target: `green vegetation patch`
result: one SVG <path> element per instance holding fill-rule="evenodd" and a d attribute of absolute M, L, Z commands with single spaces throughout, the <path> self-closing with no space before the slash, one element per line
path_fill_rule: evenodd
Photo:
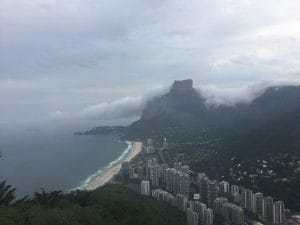
<path fill-rule="evenodd" d="M 6 206 L 0 206 L 0 224 L 15 225 L 88 225 L 158 225 L 182 225 L 186 224 L 186 218 L 184 214 L 176 209 L 168 205 L 146 196 L 142 196 L 123 186 L 115 184 L 110 184 L 93 191 L 75 191 L 69 194 L 61 194 L 53 196 L 51 193 L 41 193 L 45 198 L 35 198 L 14 205 Z"/>

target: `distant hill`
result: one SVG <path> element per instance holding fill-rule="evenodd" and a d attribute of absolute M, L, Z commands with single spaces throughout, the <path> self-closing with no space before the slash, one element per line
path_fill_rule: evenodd
<path fill-rule="evenodd" d="M 231 106 L 226 105 L 214 106 L 208 106 L 205 99 L 197 90 L 193 88 L 193 81 L 189 79 L 174 82 L 168 93 L 156 97 L 148 102 L 145 107 L 139 120 L 126 127 L 119 126 L 111 127 L 106 126 L 102 127 L 97 127 L 85 132 L 77 132 L 76 135 L 116 134 L 122 138 L 130 138 L 167 137 L 170 141 L 180 142 L 184 140 L 191 140 L 195 138 L 200 137 L 205 133 L 206 137 L 216 138 L 225 140 L 225 144 L 232 147 L 232 150 L 236 148 L 243 149 L 249 148 L 254 149 L 264 149 L 264 151 L 275 151 L 275 149 L 285 149 L 288 151 L 298 148 L 300 137 L 299 128 L 300 100 L 300 86 L 276 86 L 270 87 L 265 90 L 250 103 L 241 103 Z"/>
<path fill-rule="evenodd" d="M 300 86 L 280 86 L 267 88 L 264 92 L 249 104 L 243 103 L 232 106 L 221 105 L 217 107 L 211 106 L 206 106 L 204 97 L 199 92 L 194 89 L 192 80 L 184 80 L 182 81 L 175 81 L 169 92 L 162 96 L 157 97 L 147 103 L 140 119 L 129 126 L 132 130 L 136 129 L 145 133 L 150 133 L 156 130 L 166 129 L 169 126 L 176 126 L 194 129 L 201 129 L 225 127 L 254 127 L 287 113 L 300 107 Z"/>
<path fill-rule="evenodd" d="M 233 135 L 228 135 L 226 136 L 224 149 L 226 150 L 226 155 L 228 152 L 232 152 L 236 154 L 248 155 L 252 155 L 265 152 L 268 153 L 280 153 L 295 152 L 300 153 L 300 108 L 293 110 L 267 122 L 253 129 L 251 129 L 246 132 Z"/>
<path fill-rule="evenodd" d="M 204 130 L 214 137 L 223 138 L 230 143 L 247 143 L 254 148 L 273 148 L 283 146 L 289 149 L 299 147 L 300 134 L 298 131 L 300 125 L 299 121 L 300 107 L 300 86 L 277 86 L 267 88 L 263 93 L 248 104 L 242 103 L 232 106 L 222 105 L 217 107 L 213 106 L 206 106 L 204 97 L 194 89 L 192 80 L 184 80 L 182 81 L 175 81 L 169 92 L 162 96 L 157 97 L 147 103 L 139 120 L 131 124 L 126 130 L 128 136 L 141 137 L 157 136 L 161 135 L 168 136 L 169 135 L 181 137 L 184 135 L 198 135 Z"/>
<path fill-rule="evenodd" d="M 282 116 L 286 115 L 292 112 L 300 107 L 300 86 L 279 86 L 275 87 L 270 87 L 265 90 L 265 92 L 252 101 L 249 105 L 237 106 L 236 110 L 240 111 L 239 116 L 234 121 L 233 119 L 235 125 L 238 125 L 239 128 L 253 128 L 272 121 L 278 119 L 282 119 Z"/>

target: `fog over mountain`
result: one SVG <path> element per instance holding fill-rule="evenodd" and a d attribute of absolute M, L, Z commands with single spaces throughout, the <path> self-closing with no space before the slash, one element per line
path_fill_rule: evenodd
<path fill-rule="evenodd" d="M 115 121 L 114 125 L 121 121 L 122 124 L 127 124 L 136 120 L 140 117 L 144 108 L 148 102 L 167 93 L 171 87 L 169 86 L 163 86 L 165 87 L 158 88 L 149 92 L 144 96 L 131 96 L 122 98 L 109 102 L 103 102 L 98 104 L 90 105 L 75 112 L 66 112 L 58 111 L 54 112 L 50 115 L 51 119 L 58 120 L 70 120 L 74 119 L 79 120 L 108 121 Z M 299 85 L 300 83 L 290 82 L 286 81 L 284 82 L 265 82 L 253 83 L 249 85 L 244 85 L 236 87 L 220 87 L 209 85 L 200 86 L 196 84 L 195 90 L 204 98 L 206 107 L 218 107 L 222 105 L 228 106 L 232 106 L 243 103 L 249 104 L 256 98 L 264 93 L 267 88 L 271 87 L 295 85 Z"/>
<path fill-rule="evenodd" d="M 229 135 L 251 133 L 256 129 L 267 130 L 263 127 L 274 122 L 274 124 L 280 123 L 280 127 L 286 127 L 282 124 L 281 120 L 286 122 L 292 130 L 298 130 L 298 125 L 290 121 L 290 117 L 297 118 L 297 114 L 300 109 L 300 86 L 294 85 L 279 85 L 262 88 L 248 88 L 256 91 L 252 93 L 248 93 L 244 99 L 239 98 L 237 103 L 232 101 L 228 104 L 219 101 L 218 104 L 208 103 L 207 99 L 193 87 L 193 81 L 189 78 L 188 80 L 174 81 L 173 85 L 168 92 L 149 101 L 146 105 L 139 119 L 131 124 L 127 129 L 129 136 L 139 137 L 156 136 L 180 136 L 181 134 L 198 135 L 203 131 L 207 132 L 214 136 L 223 137 Z M 284 128 L 281 132 L 285 133 Z M 254 99 L 250 101 L 250 97 Z M 290 133 L 285 134 L 290 136 Z"/>

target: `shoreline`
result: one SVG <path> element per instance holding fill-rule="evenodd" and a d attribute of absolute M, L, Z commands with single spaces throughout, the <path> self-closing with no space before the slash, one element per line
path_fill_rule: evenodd
<path fill-rule="evenodd" d="M 116 164 L 104 171 L 96 177 L 84 188 L 87 190 L 93 190 L 97 188 L 102 186 L 112 180 L 114 176 L 115 175 L 119 172 L 121 168 L 121 164 L 126 161 L 130 161 L 134 159 L 141 151 L 142 147 L 142 143 L 140 142 L 131 142 L 132 144 L 132 148 L 130 149 L 128 154 L 122 159 L 116 163 Z"/>

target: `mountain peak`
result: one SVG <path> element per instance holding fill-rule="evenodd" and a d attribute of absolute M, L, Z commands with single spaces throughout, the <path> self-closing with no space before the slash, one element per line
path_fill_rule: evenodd
<path fill-rule="evenodd" d="M 171 91 L 183 92 L 191 90 L 193 90 L 193 80 L 191 79 L 187 79 L 185 80 L 175 80 L 171 89 Z"/>

